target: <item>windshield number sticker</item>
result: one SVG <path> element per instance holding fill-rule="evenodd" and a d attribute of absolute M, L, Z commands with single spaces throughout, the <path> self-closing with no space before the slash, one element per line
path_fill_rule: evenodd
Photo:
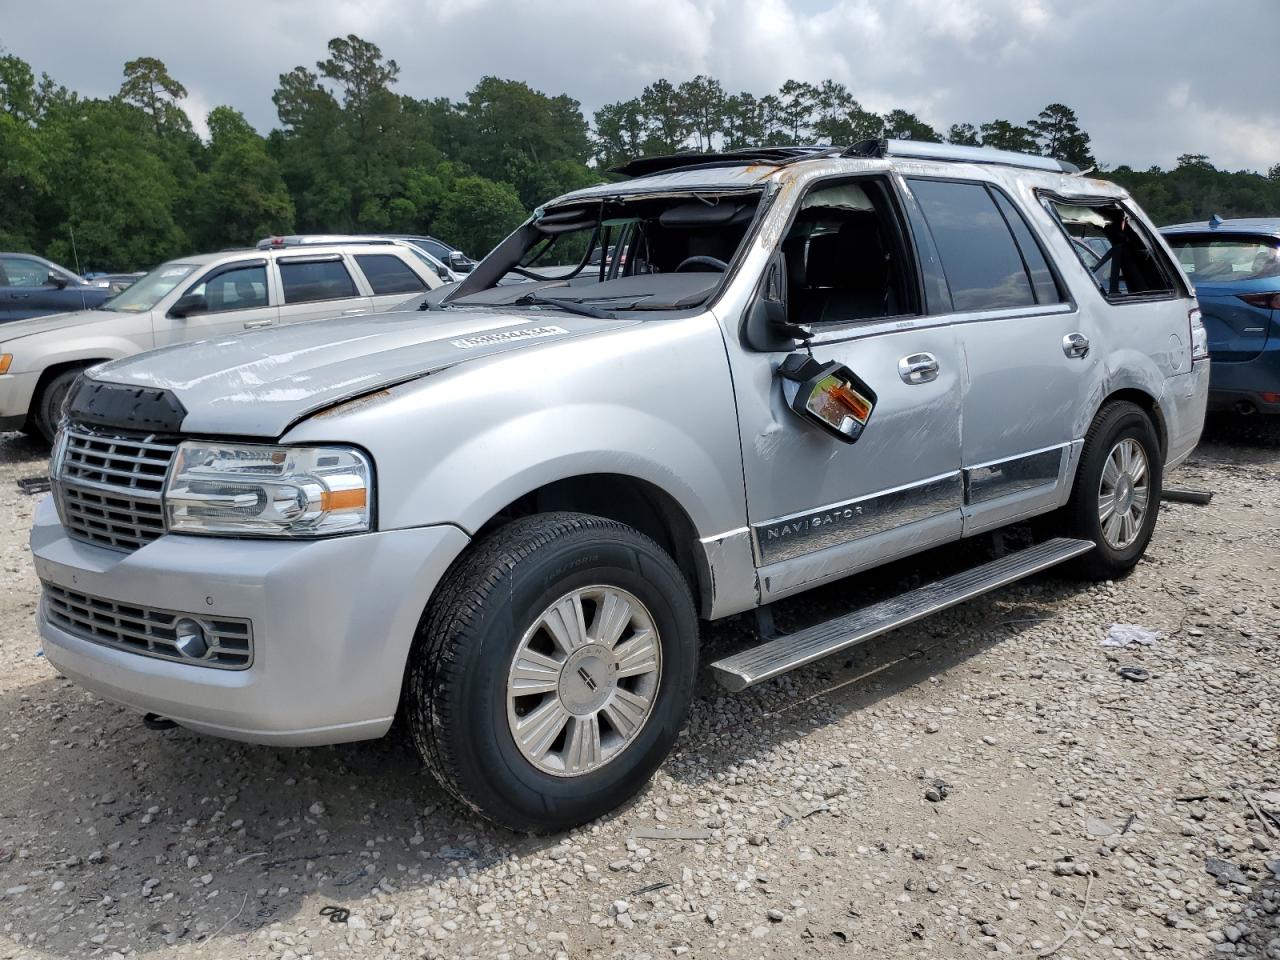
<path fill-rule="evenodd" d="M 512 329 L 481 335 L 450 340 L 451 345 L 458 349 L 464 350 L 516 341 L 568 334 L 567 330 L 561 326 L 550 325 L 544 326 Z"/>

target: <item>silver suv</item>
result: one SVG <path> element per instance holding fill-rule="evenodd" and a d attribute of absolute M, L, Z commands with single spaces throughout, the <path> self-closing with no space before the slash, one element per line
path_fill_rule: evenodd
<path fill-rule="evenodd" d="M 185 257 L 161 265 L 94 310 L 55 314 L 0 325 L 0 430 L 23 429 L 52 439 L 66 392 L 82 370 L 101 361 L 122 358 L 159 347 L 329 316 L 364 314 L 393 307 L 447 282 L 428 260 L 407 244 L 388 244 L 376 247 L 361 242 L 308 246 L 304 249 L 237 250 Z"/>
<path fill-rule="evenodd" d="M 476 812 L 518 830 L 556 830 L 611 810 L 644 784 L 672 747 L 696 688 L 699 621 L 756 611 L 759 639 L 710 665 L 724 686 L 736 691 L 1057 563 L 1087 578 L 1121 577 L 1137 563 L 1153 534 L 1163 473 L 1190 453 L 1202 429 L 1208 370 L 1204 333 L 1188 282 L 1148 221 L 1119 187 L 1038 157 L 880 141 L 847 150 L 785 148 L 643 160 L 624 168 L 634 179 L 572 193 L 542 207 L 442 299 L 428 294 L 417 309 L 282 328 L 115 362 L 86 372 L 71 393 L 53 461 L 54 494 L 38 508 L 30 545 L 44 590 L 38 624 L 50 663 L 100 696 L 210 734 L 269 744 L 323 744 L 383 736 L 399 714 L 436 777 Z M 1041 539 L 946 578 L 790 635 L 771 630 L 771 602 L 878 565 L 1035 516 Z M 1107 239 L 1107 265 L 1081 262 L 1094 236 Z"/>

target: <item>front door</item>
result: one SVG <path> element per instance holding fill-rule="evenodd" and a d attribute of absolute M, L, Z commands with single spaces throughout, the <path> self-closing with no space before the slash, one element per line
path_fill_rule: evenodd
<path fill-rule="evenodd" d="M 179 317 L 166 313 L 156 320 L 156 346 L 160 346 L 222 336 L 274 325 L 279 309 L 271 304 L 266 259 L 221 264 L 199 277 L 177 299 L 195 295 L 203 297 L 205 309 Z"/>
<path fill-rule="evenodd" d="M 961 533 L 960 418 L 962 359 L 953 327 L 932 324 L 922 314 L 920 284 L 893 187 L 885 178 L 872 178 L 819 181 L 810 187 L 779 247 L 787 266 L 788 319 L 812 328 L 811 350 L 816 360 L 841 362 L 873 390 L 878 401 L 856 444 L 845 443 L 797 416 L 787 404 L 776 371 L 787 354 L 733 350 L 731 356 L 739 413 L 749 522 L 760 576 L 761 600 L 768 601 L 888 560 L 957 538 Z"/>

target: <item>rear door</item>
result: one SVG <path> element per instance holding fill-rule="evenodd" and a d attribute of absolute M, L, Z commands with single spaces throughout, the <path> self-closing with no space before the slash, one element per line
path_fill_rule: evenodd
<path fill-rule="evenodd" d="M 998 185 L 974 181 L 910 177 L 907 182 L 918 203 L 927 233 L 936 246 L 951 301 L 946 316 L 959 339 L 966 367 L 962 399 L 961 459 L 964 470 L 966 536 L 1055 506 L 1068 476 L 1082 408 L 1097 374 L 1097 356 L 1088 347 L 1099 338 L 1092 314 L 1080 312 L 1065 296 L 1027 222 L 1010 197 Z"/>
<path fill-rule="evenodd" d="M 375 311 L 388 310 L 430 289 L 428 283 L 407 263 L 394 253 L 355 253 L 354 259 L 369 287 Z"/>
<path fill-rule="evenodd" d="M 1273 305 L 1280 301 L 1280 241 L 1273 237 L 1238 235 L 1175 233 L 1165 237 L 1195 288 L 1209 340 L 1210 358 L 1220 362 L 1243 362 L 1256 358 L 1266 346 L 1276 315 Z"/>
<path fill-rule="evenodd" d="M 174 300 L 193 295 L 204 296 L 208 309 L 179 318 L 167 312 L 157 317 L 155 324 L 156 345 L 160 346 L 222 336 L 273 325 L 279 312 L 271 302 L 267 262 L 265 257 L 222 264 L 203 273 Z"/>
<path fill-rule="evenodd" d="M 372 299 L 360 292 L 345 256 L 339 253 L 278 255 L 275 260 L 282 295 L 279 316 L 280 324 L 320 318 L 357 315 L 372 312 Z"/>

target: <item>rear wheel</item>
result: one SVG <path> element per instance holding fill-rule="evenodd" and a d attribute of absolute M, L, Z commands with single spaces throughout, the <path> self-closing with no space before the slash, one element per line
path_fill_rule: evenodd
<path fill-rule="evenodd" d="M 1145 552 L 1157 521 L 1162 483 L 1163 460 L 1158 437 L 1149 416 L 1139 407 L 1127 401 L 1116 401 L 1103 406 L 1085 438 L 1072 496 L 1062 513 L 1064 535 L 1093 541 L 1097 548 L 1074 562 L 1075 571 L 1088 579 L 1114 579 L 1130 573 Z"/>
<path fill-rule="evenodd" d="M 34 403 L 30 417 L 31 426 L 46 442 L 53 442 L 61 418 L 63 404 L 72 386 L 82 371 L 79 367 L 58 373 L 43 385 Z"/>
<path fill-rule="evenodd" d="M 627 526 L 597 517 L 562 513 L 520 519 L 494 533 L 448 573 L 421 625 L 412 656 L 407 694 L 407 715 L 414 742 L 440 783 L 485 818 L 518 831 L 540 832 L 566 829 L 611 811 L 641 788 L 670 751 L 691 703 L 697 667 L 697 620 L 689 589 L 675 563 L 656 543 Z"/>

